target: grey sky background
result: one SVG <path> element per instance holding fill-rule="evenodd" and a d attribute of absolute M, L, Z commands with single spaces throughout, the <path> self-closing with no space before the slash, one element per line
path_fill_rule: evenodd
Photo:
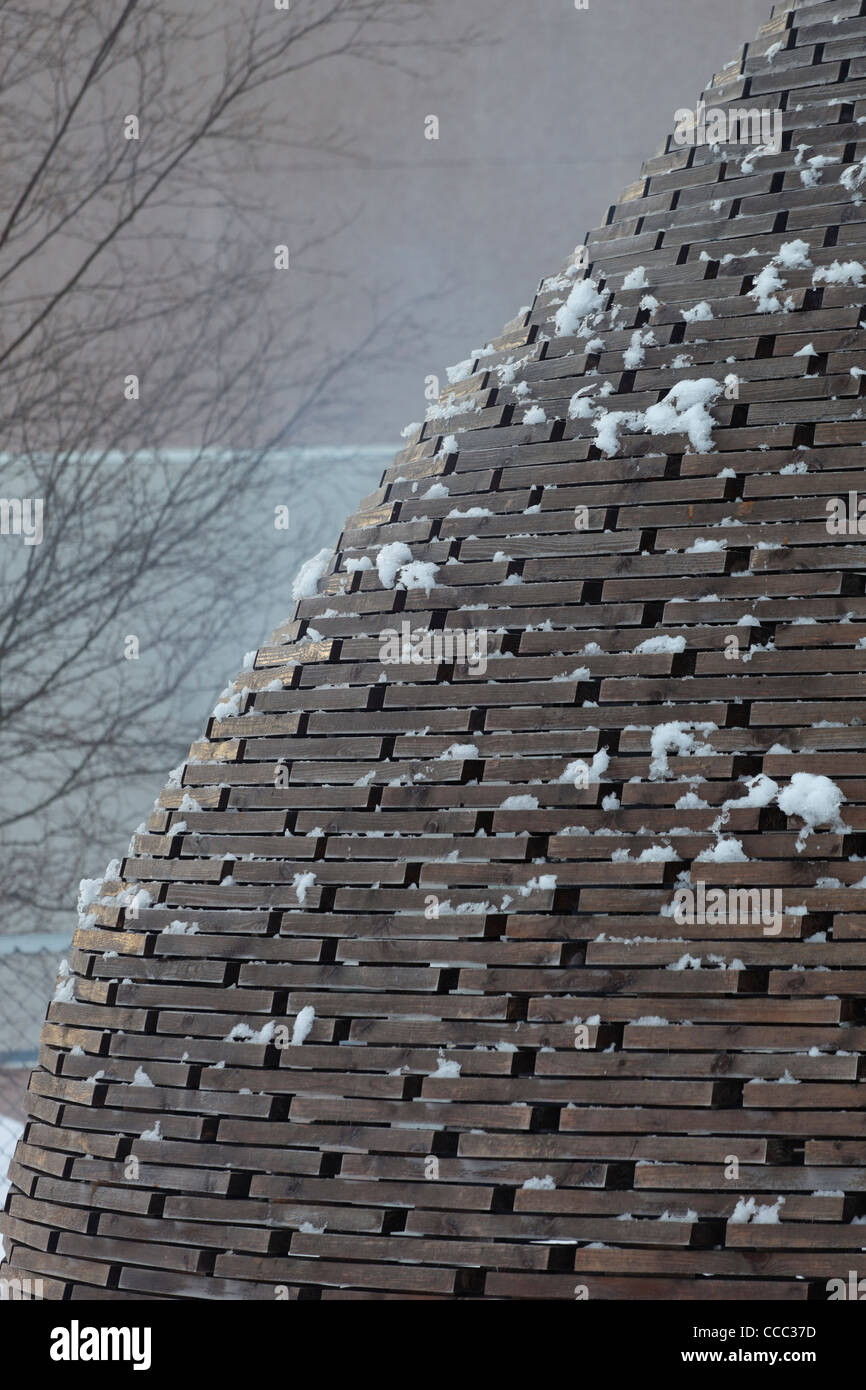
<path fill-rule="evenodd" d="M 676 108 L 692 106 L 711 75 L 730 61 L 771 15 L 768 0 L 590 0 L 590 9 L 576 11 L 572 0 L 436 0 L 436 30 L 455 34 L 471 22 L 483 37 L 454 58 L 421 51 L 411 61 L 418 75 L 336 61 L 320 85 L 317 107 L 302 114 L 309 127 L 322 129 L 339 120 L 353 135 L 353 156 L 312 160 L 288 184 L 275 168 L 273 182 L 263 186 L 276 228 L 302 226 L 308 219 L 324 229 L 350 217 L 348 229 L 307 259 L 342 284 L 342 316 L 323 318 L 320 332 L 336 341 L 361 331 L 370 320 L 372 295 L 383 312 L 432 294 L 419 308 L 420 331 L 386 373 L 360 370 L 366 401 L 360 413 L 341 422 L 339 438 L 319 434 L 309 441 L 348 445 L 399 442 L 399 431 L 409 421 L 422 418 L 424 376 L 437 374 L 494 335 L 584 237 L 673 129 Z M 424 140 L 424 117 L 439 116 L 440 140 Z"/>

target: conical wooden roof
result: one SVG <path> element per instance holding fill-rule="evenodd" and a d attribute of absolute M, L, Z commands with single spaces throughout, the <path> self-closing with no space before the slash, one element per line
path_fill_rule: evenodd
<path fill-rule="evenodd" d="M 692 143 L 683 123 L 597 229 L 496 340 L 457 370 L 376 491 L 346 523 L 333 554 L 306 569 L 295 614 L 254 657 L 163 794 L 114 880 L 86 894 L 69 967 L 50 1006 L 3 1225 L 11 1275 L 43 1277 L 50 1298 L 822 1298 L 831 1278 L 866 1275 L 861 1071 L 866 1032 L 866 557 L 854 494 L 865 489 L 866 23 L 858 0 L 783 6 L 702 95 L 694 139 L 733 106 L 781 119 L 782 141 Z"/>

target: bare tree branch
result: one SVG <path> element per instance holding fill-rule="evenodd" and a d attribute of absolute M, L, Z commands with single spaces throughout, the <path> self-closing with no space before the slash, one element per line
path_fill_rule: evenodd
<path fill-rule="evenodd" d="M 285 452 L 313 423 L 348 418 L 366 372 L 418 332 L 409 308 L 387 319 L 371 301 L 368 332 L 336 351 L 323 349 L 316 325 L 339 312 L 344 286 L 323 264 L 329 240 L 350 226 L 353 211 L 335 208 L 325 227 L 298 208 L 291 230 L 291 272 L 275 269 L 275 245 L 285 240 L 256 196 L 278 165 L 285 180 L 312 161 L 354 159 L 354 134 L 334 116 L 309 128 L 319 71 L 327 64 L 408 65 L 421 43 L 454 52 L 472 33 L 444 42 L 435 32 L 434 0 L 296 0 L 286 13 L 252 0 L 230 0 L 215 9 L 203 0 L 141 0 L 5 3 L 0 0 L 0 135 L 5 157 L 0 202 L 0 425 L 5 499 L 39 499 L 44 509 L 41 544 L 0 534 L 0 753 L 4 768 L 0 894 L 17 931 L 45 923 L 84 870 L 84 848 L 118 843 L 117 809 L 127 788 L 163 771 L 184 752 L 166 713 L 185 701 L 192 733 L 215 690 L 206 655 L 269 584 L 283 584 L 265 500 L 277 485 L 290 498 L 297 481 Z M 124 642 L 133 634 L 140 644 L 139 660 L 124 660 Z"/>

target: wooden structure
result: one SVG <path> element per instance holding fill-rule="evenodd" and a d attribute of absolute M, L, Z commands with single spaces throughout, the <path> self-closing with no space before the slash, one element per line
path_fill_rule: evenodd
<path fill-rule="evenodd" d="M 256 656 L 139 833 L 117 880 L 88 907 L 45 1026 L 3 1224 L 10 1274 L 40 1276 L 51 1298 L 824 1299 L 829 1279 L 866 1276 L 866 1179 L 861 1054 L 866 1044 L 866 550 L 850 495 L 865 489 L 866 15 L 859 0 L 784 5 L 702 95 L 707 112 L 745 107 L 781 115 L 781 145 L 667 143 L 562 271 L 543 282 L 532 306 L 447 384 L 437 406 L 345 528 L 317 588 Z M 699 912 L 717 889 L 764 889 L 768 911 Z M 384 630 L 415 629 L 416 660 L 382 661 Z M 677 892 L 686 887 L 703 921 L 678 921 Z M 475 660 L 447 646 L 456 631 L 473 635 Z M 805 775 L 819 802 L 784 795 Z"/>

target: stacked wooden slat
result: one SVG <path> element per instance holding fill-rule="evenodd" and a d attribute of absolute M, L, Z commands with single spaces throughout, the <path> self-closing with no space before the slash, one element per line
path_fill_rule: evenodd
<path fill-rule="evenodd" d="M 827 502 L 864 488 L 866 272 L 830 270 L 866 256 L 866 21 L 859 0 L 779 5 L 756 39 L 702 94 L 706 107 L 780 110 L 783 147 L 677 145 L 672 137 L 571 261 L 458 377 L 341 534 L 328 574 L 235 682 L 236 712 L 221 710 L 86 915 L 44 1029 L 3 1225 L 11 1273 L 40 1276 L 54 1298 L 827 1298 L 828 1280 L 866 1275 L 866 1141 L 861 1057 L 866 1036 L 866 543 L 828 530 Z M 711 441 L 634 423 L 679 383 L 735 376 L 711 401 Z M 675 893 L 697 887 L 778 893 L 779 920 L 677 921 Z M 415 662 L 383 662 L 383 631 L 406 623 L 419 634 L 484 633 L 486 668 L 430 646 Z M 778 804 L 796 774 L 825 779 L 844 797 L 838 814 L 807 822 Z M 435 572 L 386 586 L 376 560 L 397 541 Z M 564 306 L 575 287 L 592 280 L 601 306 L 566 336 Z M 291 1042 L 299 1014 L 315 1013 L 306 1040 Z M 777 784 L 773 797 L 749 795 L 761 775 Z M 610 412 L 629 414 L 610 447 Z M 764 294 L 770 264 L 785 284 Z"/>

